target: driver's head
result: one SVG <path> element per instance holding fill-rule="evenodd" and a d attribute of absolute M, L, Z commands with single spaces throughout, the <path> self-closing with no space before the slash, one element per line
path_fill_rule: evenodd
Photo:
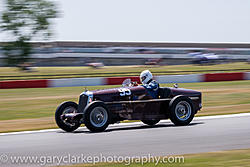
<path fill-rule="evenodd" d="M 151 79 L 152 81 L 153 77 L 152 73 L 148 70 L 145 70 L 141 72 L 140 76 L 140 80 L 142 84 L 147 84 Z"/>

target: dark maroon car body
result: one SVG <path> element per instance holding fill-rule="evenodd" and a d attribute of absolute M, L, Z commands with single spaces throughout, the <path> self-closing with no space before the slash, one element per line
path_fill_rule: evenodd
<path fill-rule="evenodd" d="M 201 109 L 201 93 L 196 91 L 186 89 L 176 88 L 160 88 L 159 99 L 153 99 L 147 94 L 147 90 L 142 86 L 138 86 L 134 87 L 129 87 L 125 88 L 130 90 L 132 94 L 123 96 L 120 95 L 122 91 L 118 91 L 124 88 L 118 88 L 102 90 L 93 91 L 93 97 L 92 101 L 100 101 L 104 102 L 109 110 L 117 120 L 113 120 L 116 122 L 118 120 L 141 120 L 150 119 L 148 120 L 155 119 L 167 119 L 168 117 L 167 111 L 168 105 L 172 98 L 178 95 L 183 95 L 187 96 L 192 99 L 193 105 L 196 112 Z M 86 95 L 83 93 L 80 97 L 79 106 L 78 111 L 84 111 L 85 106 L 81 99 L 86 99 Z M 164 90 L 166 93 L 163 98 L 163 94 Z"/>
<path fill-rule="evenodd" d="M 72 113 L 68 114 L 63 114 L 61 113 L 60 117 L 64 122 L 65 120 L 70 123 L 86 124 L 86 112 L 90 107 L 92 105 L 97 102 L 101 102 L 103 107 L 108 111 L 109 115 L 108 124 L 117 123 L 115 122 L 126 120 L 145 120 L 143 121 L 159 120 L 171 118 L 171 105 L 179 98 L 186 98 L 192 108 L 193 116 L 201 109 L 202 105 L 202 101 L 201 92 L 188 89 L 176 88 L 164 87 L 160 87 L 159 90 L 158 98 L 154 99 L 147 93 L 147 89 L 142 86 L 127 86 L 127 87 L 90 91 L 86 91 L 81 94 L 79 98 L 79 103 L 77 106 L 77 110 Z M 57 110 L 60 110 L 60 108 L 64 104 L 61 104 Z M 184 106 L 180 106 L 185 110 Z M 71 131 L 70 129 L 65 131 Z"/>

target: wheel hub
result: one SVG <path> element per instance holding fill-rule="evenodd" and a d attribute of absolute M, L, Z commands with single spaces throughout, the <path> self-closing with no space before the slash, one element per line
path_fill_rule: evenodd
<path fill-rule="evenodd" d="M 183 101 L 179 102 L 176 106 L 176 108 L 175 112 L 178 119 L 184 121 L 188 119 L 190 117 L 191 113 L 191 107 L 189 103 L 185 101 Z"/>
<path fill-rule="evenodd" d="M 75 108 L 71 106 L 66 108 L 65 108 L 62 115 L 61 116 L 61 120 L 67 125 L 71 126 L 75 126 L 75 123 L 69 121 L 67 117 L 66 119 L 65 116 L 67 113 L 68 115 L 73 114 L 77 112 Z"/>
<path fill-rule="evenodd" d="M 92 124 L 93 125 L 96 127 L 100 127 L 104 125 L 107 121 L 108 115 L 107 116 L 107 111 L 102 107 L 97 107 L 93 109 L 90 115 L 90 121 Z"/>

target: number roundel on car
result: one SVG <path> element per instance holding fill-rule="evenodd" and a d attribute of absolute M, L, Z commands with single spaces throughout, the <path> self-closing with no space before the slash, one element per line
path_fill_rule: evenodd
<path fill-rule="evenodd" d="M 120 92 L 120 96 L 127 96 L 131 95 L 131 93 L 130 89 L 125 88 L 121 88 L 117 90 Z"/>

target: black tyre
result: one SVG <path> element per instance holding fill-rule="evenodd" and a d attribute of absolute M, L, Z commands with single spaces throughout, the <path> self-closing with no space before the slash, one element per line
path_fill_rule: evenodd
<path fill-rule="evenodd" d="M 161 120 L 158 119 L 156 120 L 140 120 L 145 124 L 146 124 L 150 126 L 152 126 L 156 124 Z"/>
<path fill-rule="evenodd" d="M 79 123 L 71 123 L 67 122 L 64 120 L 63 120 L 61 116 L 64 114 L 72 113 L 76 113 L 77 111 L 78 105 L 74 102 L 65 102 L 61 104 L 60 104 L 57 109 L 55 113 L 55 119 L 58 126 L 59 127 L 65 131 L 67 132 L 71 132 L 77 129 L 81 124 Z"/>
<path fill-rule="evenodd" d="M 189 98 L 185 96 L 176 96 L 171 100 L 169 105 L 170 109 L 170 119 L 174 124 L 178 126 L 182 126 L 187 125 L 193 120 L 195 112 L 194 109 L 193 104 L 190 98 Z"/>
<path fill-rule="evenodd" d="M 109 111 L 103 102 L 97 101 L 92 103 L 91 103 L 85 108 L 84 113 L 84 121 L 86 126 L 90 131 L 95 132 L 101 132 L 105 130 L 108 126 L 111 121 L 111 115 Z"/>

